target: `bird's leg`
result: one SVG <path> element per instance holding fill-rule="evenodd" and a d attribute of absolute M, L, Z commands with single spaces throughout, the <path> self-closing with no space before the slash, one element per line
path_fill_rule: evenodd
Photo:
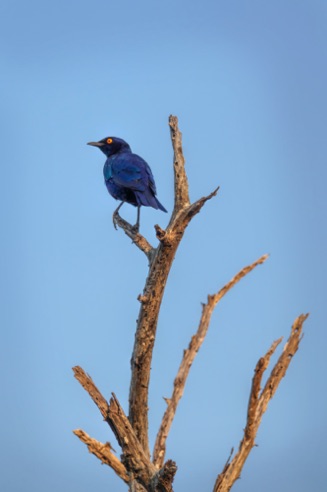
<path fill-rule="evenodd" d="M 137 206 L 137 221 L 135 225 L 133 227 L 133 232 L 134 230 L 137 234 L 139 232 L 140 220 L 140 210 L 141 206 Z"/>
<path fill-rule="evenodd" d="M 117 231 L 117 216 L 119 216 L 119 213 L 118 212 L 121 207 L 122 206 L 124 202 L 122 201 L 115 211 L 114 210 L 113 217 L 112 216 L 113 220 L 114 227 Z"/>

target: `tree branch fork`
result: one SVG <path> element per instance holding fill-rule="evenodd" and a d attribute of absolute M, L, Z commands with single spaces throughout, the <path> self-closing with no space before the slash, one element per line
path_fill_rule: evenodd
<path fill-rule="evenodd" d="M 165 461 L 167 439 L 180 400 L 183 394 L 190 369 L 208 331 L 213 311 L 222 298 L 242 279 L 258 266 L 267 261 L 268 255 L 264 255 L 238 272 L 227 284 L 216 293 L 208 296 L 207 303 L 203 305 L 198 327 L 183 355 L 174 383 L 171 398 L 165 398 L 167 405 L 157 435 L 151 460 L 148 435 L 148 396 L 152 356 L 160 307 L 170 269 L 180 242 L 189 223 L 201 210 L 205 203 L 217 195 L 219 187 L 210 194 L 191 204 L 189 199 L 188 184 L 182 147 L 182 137 L 178 127 L 177 117 L 170 115 L 169 124 L 174 155 L 173 159 L 175 200 L 174 207 L 168 226 L 165 230 L 156 224 L 155 228 L 158 245 L 155 249 L 149 242 L 117 213 L 114 221 L 147 257 L 149 262 L 149 271 L 143 292 L 139 297 L 140 305 L 131 364 L 132 369 L 129 400 L 129 414 L 127 418 L 114 392 L 108 403 L 100 392 L 89 375 L 79 366 L 73 368 L 75 377 L 87 392 L 100 411 L 104 420 L 110 427 L 116 438 L 122 452 L 120 460 L 114 453 L 109 443 L 104 444 L 94 439 L 81 429 L 74 430 L 75 434 L 101 462 L 109 466 L 129 487 L 129 491 L 168 492 L 173 491 L 173 481 L 178 466 L 171 460 Z M 272 369 L 264 387 L 261 391 L 262 378 L 277 347 L 281 343 L 281 339 L 275 341 L 264 356 L 260 358 L 255 368 L 249 400 L 245 429 L 238 451 L 234 457 L 230 456 L 222 471 L 217 477 L 213 492 L 228 492 L 240 475 L 245 462 L 255 442 L 255 438 L 263 415 L 281 380 L 285 375 L 292 358 L 298 349 L 302 334 L 302 326 L 308 315 L 300 315 L 294 322 L 289 338 L 280 357 Z"/>

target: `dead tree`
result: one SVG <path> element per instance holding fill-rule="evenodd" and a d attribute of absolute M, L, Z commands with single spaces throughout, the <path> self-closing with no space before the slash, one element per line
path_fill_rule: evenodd
<path fill-rule="evenodd" d="M 267 260 L 268 255 L 264 255 L 240 271 L 222 288 L 216 293 L 208 296 L 207 301 L 202 307 L 202 311 L 197 330 L 191 338 L 188 348 L 184 351 L 181 363 L 174 381 L 171 397 L 166 400 L 167 405 L 157 435 L 152 455 L 150 454 L 148 434 L 148 398 L 151 362 L 159 313 L 166 283 L 177 249 L 183 237 L 185 230 L 195 215 L 199 213 L 206 202 L 216 196 L 219 188 L 194 203 L 190 203 L 187 178 L 184 163 L 181 134 L 179 130 L 177 117 L 170 116 L 169 124 L 174 155 L 174 208 L 168 225 L 165 230 L 155 225 L 158 247 L 153 246 L 117 213 L 114 218 L 116 223 L 148 258 L 149 270 L 142 296 L 139 296 L 140 307 L 135 336 L 135 340 L 131 363 L 131 378 L 129 400 L 129 411 L 127 417 L 114 392 L 109 402 L 103 397 L 91 378 L 82 368 L 77 366 L 73 368 L 75 377 L 89 394 L 113 432 L 121 449 L 120 459 L 115 455 L 109 443 L 104 444 L 94 439 L 81 429 L 73 431 L 79 438 L 101 462 L 110 466 L 127 485 L 130 491 L 169 492 L 173 490 L 173 482 L 177 467 L 174 461 L 165 459 L 167 438 L 194 359 L 206 336 L 214 309 L 227 292 L 252 270 Z M 294 321 L 289 338 L 285 344 L 281 355 L 272 369 L 265 385 L 261 388 L 263 375 L 269 365 L 270 359 L 283 338 L 274 341 L 264 356 L 259 359 L 254 371 L 247 412 L 246 424 L 243 436 L 236 454 L 232 453 L 213 486 L 213 492 L 228 492 L 240 475 L 245 462 L 255 443 L 256 435 L 264 413 L 299 346 L 302 335 L 302 326 L 308 315 L 303 313 Z"/>

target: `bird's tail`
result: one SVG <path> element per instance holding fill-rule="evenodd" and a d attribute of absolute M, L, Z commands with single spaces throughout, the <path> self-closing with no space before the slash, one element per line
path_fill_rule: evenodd
<path fill-rule="evenodd" d="M 163 211 L 164 212 L 168 212 L 165 208 L 153 194 L 150 190 L 145 191 L 147 192 L 141 191 L 143 192 L 134 191 L 134 192 L 138 206 L 149 206 L 155 209 L 159 209 Z"/>
<path fill-rule="evenodd" d="M 155 196 L 154 198 L 156 202 L 157 206 L 156 208 L 157 208 L 167 213 L 168 212 L 165 208 L 159 201 Z"/>

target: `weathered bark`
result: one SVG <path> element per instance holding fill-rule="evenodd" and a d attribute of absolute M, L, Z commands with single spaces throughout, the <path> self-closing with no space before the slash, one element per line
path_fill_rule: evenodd
<path fill-rule="evenodd" d="M 129 483 L 129 476 L 125 467 L 121 462 L 112 452 L 110 443 L 102 443 L 93 438 L 90 437 L 87 433 L 80 429 L 73 430 L 73 432 L 81 441 L 87 445 L 89 452 L 95 455 L 102 463 L 107 465 L 111 467 L 119 477 L 127 483 Z"/>
<path fill-rule="evenodd" d="M 230 289 L 257 266 L 265 261 L 269 255 L 264 255 L 252 264 L 242 269 L 236 276 L 214 295 L 209 295 L 207 303 L 203 305 L 201 317 L 197 332 L 193 336 L 189 345 L 188 349 L 184 350 L 183 358 L 176 377 L 174 381 L 174 387 L 172 397 L 166 400 L 167 406 L 156 439 L 153 456 L 153 461 L 157 466 L 161 467 L 165 456 L 166 446 L 166 442 L 176 411 L 178 403 L 183 394 L 187 378 L 192 364 L 204 340 L 208 330 L 212 314 L 215 308 L 218 303 Z"/>
<path fill-rule="evenodd" d="M 146 454 L 129 421 L 118 401 L 117 397 L 113 393 L 109 403 L 105 399 L 96 386 L 90 376 L 85 373 L 81 367 L 77 366 L 73 368 L 76 378 L 88 393 L 99 409 L 104 419 L 109 425 L 115 436 L 122 451 L 122 456 L 121 461 L 111 453 L 109 446 L 105 449 L 99 450 L 99 443 L 95 443 L 95 440 L 90 440 L 90 436 L 85 437 L 83 431 L 78 430 L 74 432 L 82 441 L 91 446 L 91 452 L 114 469 L 114 470 L 124 481 L 129 483 L 131 489 L 140 491 L 143 489 L 150 492 L 171 492 L 173 479 L 177 468 L 175 463 L 171 461 L 164 465 L 162 469 L 155 467 Z"/>
<path fill-rule="evenodd" d="M 244 436 L 239 446 L 239 450 L 231 462 L 227 462 L 222 472 L 217 478 L 213 492 L 228 492 L 236 481 L 240 477 L 242 469 L 251 450 L 255 445 L 255 440 L 261 421 L 263 415 L 267 408 L 269 402 L 273 397 L 282 379 L 285 375 L 292 358 L 297 351 L 301 340 L 303 324 L 309 314 L 301 314 L 294 322 L 292 327 L 290 336 L 284 347 L 281 355 L 273 368 L 263 389 L 260 394 L 262 377 L 269 364 L 272 355 L 282 340 L 282 337 L 274 342 L 266 354 L 266 355 L 259 359 L 255 369 L 249 401 L 246 426 L 244 432 Z"/>
<path fill-rule="evenodd" d="M 188 184 L 184 164 L 185 163 L 182 151 L 181 134 L 178 128 L 177 118 L 171 116 L 169 122 L 174 153 L 175 204 L 170 223 L 165 231 L 156 225 L 156 234 L 160 244 L 151 255 L 149 272 L 143 293 L 139 298 L 141 305 L 139 314 L 131 363 L 132 372 L 129 401 L 129 418 L 135 432 L 148 456 L 150 456 L 148 437 L 148 397 L 151 363 L 159 312 L 169 272 L 178 247 L 183 237 L 186 228 L 191 220 L 201 209 L 206 202 L 217 194 L 218 188 L 208 196 L 202 198 L 193 204 L 189 203 Z"/>

